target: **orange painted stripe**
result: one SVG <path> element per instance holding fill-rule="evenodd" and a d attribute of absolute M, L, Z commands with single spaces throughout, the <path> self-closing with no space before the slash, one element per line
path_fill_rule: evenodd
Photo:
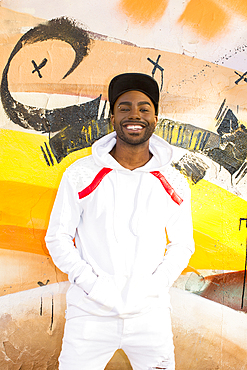
<path fill-rule="evenodd" d="M 221 4 L 230 8 L 229 9 L 231 12 L 232 10 L 241 15 L 245 17 L 247 17 L 247 1 L 245 0 L 218 0 L 219 3 L 223 3 Z"/>
<path fill-rule="evenodd" d="M 47 230 L 27 228 L 11 225 L 0 225 L 0 248 L 5 249 L 26 252 L 43 255 L 50 255 L 46 247 L 44 238 Z"/>
<path fill-rule="evenodd" d="M 56 195 L 56 189 L 22 183 L 20 182 L 4 181 L 0 182 L 0 225 L 15 225 L 20 227 L 41 230 L 47 229 L 50 215 Z"/>
<path fill-rule="evenodd" d="M 133 22 L 138 24 L 138 25 L 142 24 L 144 25 L 153 24 L 161 19 L 166 9 L 168 4 L 168 0 L 151 0 L 153 1 L 147 0 L 121 0 L 119 6 L 119 10 L 127 15 Z"/>
<path fill-rule="evenodd" d="M 203 37 L 208 40 L 213 38 L 223 31 L 226 27 L 229 22 L 230 17 L 227 14 L 223 8 L 222 8 L 212 0 L 205 0 L 201 1 L 195 0 L 190 0 L 185 9 L 183 13 L 179 18 L 178 22 L 184 24 L 190 28 L 199 35 Z"/>

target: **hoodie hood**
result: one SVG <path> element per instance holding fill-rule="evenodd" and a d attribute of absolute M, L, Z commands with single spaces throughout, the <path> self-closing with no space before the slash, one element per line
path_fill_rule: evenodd
<path fill-rule="evenodd" d="M 149 146 L 150 152 L 154 155 L 151 159 L 146 165 L 133 171 L 139 171 L 148 172 L 152 171 L 161 170 L 171 163 L 173 155 L 173 150 L 170 144 L 169 145 L 166 141 L 154 134 L 150 137 Z M 109 153 L 116 144 L 116 133 L 115 131 L 103 137 L 93 144 L 92 149 L 92 154 L 96 164 L 102 167 L 106 167 L 118 170 L 122 170 L 129 171 L 129 170 L 121 166 Z"/>

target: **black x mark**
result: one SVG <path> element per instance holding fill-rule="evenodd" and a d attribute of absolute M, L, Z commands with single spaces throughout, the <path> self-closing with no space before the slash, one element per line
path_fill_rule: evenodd
<path fill-rule="evenodd" d="M 42 76 L 40 72 L 40 69 L 44 67 L 46 64 L 48 60 L 45 57 L 42 62 L 37 66 L 37 65 L 34 60 L 31 61 L 34 67 L 34 70 L 31 72 L 33 73 L 37 72 L 39 77 L 42 78 Z"/>
<path fill-rule="evenodd" d="M 157 58 L 156 62 L 155 63 L 152 59 L 148 57 L 147 60 L 153 64 L 154 66 L 153 70 L 152 71 L 152 76 L 153 78 L 156 71 L 157 67 L 161 72 L 161 86 L 160 90 L 162 90 L 163 84 L 163 74 L 164 68 L 159 65 L 158 63 L 161 56 L 160 54 Z"/>
<path fill-rule="evenodd" d="M 243 74 L 242 75 L 235 71 L 234 70 L 235 74 L 236 74 L 241 77 L 235 81 L 235 84 L 238 84 L 243 78 L 245 82 L 247 82 L 247 78 L 245 77 L 247 74 L 247 72 L 246 72 Z"/>

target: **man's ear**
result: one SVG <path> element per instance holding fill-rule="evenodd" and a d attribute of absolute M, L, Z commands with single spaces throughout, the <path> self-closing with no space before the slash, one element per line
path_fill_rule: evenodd
<path fill-rule="evenodd" d="M 114 127 L 115 119 L 113 114 L 111 114 L 110 119 L 113 126 L 114 129 Z"/>
<path fill-rule="evenodd" d="M 155 128 L 158 122 L 158 117 L 159 116 L 155 115 L 155 119 L 154 124 L 155 122 Z"/>

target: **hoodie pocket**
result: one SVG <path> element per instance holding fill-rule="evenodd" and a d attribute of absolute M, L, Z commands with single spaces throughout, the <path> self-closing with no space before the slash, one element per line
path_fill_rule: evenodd
<path fill-rule="evenodd" d="M 146 307 L 155 299 L 159 298 L 159 288 L 156 283 L 156 280 L 152 274 L 140 277 L 138 279 L 132 280 L 129 290 L 129 292 L 126 304 L 125 309 L 130 312 L 136 312 L 140 311 Z"/>
<path fill-rule="evenodd" d="M 114 281 L 110 275 L 104 275 L 102 276 L 98 276 L 98 277 L 92 289 L 86 297 L 90 300 L 95 302 L 102 306 L 105 310 L 110 311 L 114 308 L 117 312 L 120 312 L 123 305 L 122 299 L 119 290 L 118 290 Z"/>

